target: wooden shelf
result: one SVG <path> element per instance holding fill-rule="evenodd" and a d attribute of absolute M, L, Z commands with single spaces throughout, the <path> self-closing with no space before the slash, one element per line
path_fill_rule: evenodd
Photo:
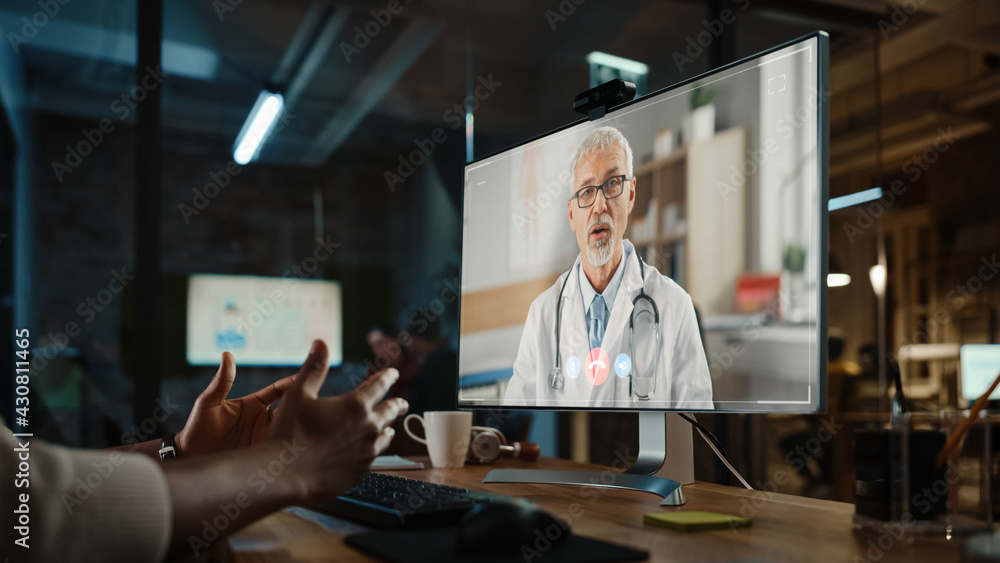
<path fill-rule="evenodd" d="M 746 196 L 743 185 L 737 188 L 738 193 L 721 193 L 717 186 L 722 182 L 729 183 L 730 169 L 740 166 L 745 154 L 746 134 L 743 128 L 732 128 L 715 134 L 711 139 L 678 149 L 666 157 L 645 162 L 635 169 L 637 195 L 626 237 L 633 241 L 650 264 L 685 287 L 700 310 L 707 314 L 723 314 L 732 312 L 735 287 L 739 277 L 744 271 L 746 258 L 742 246 L 732 242 L 746 239 Z M 678 225 L 666 225 L 665 209 L 676 205 L 677 214 L 670 219 L 684 221 L 684 233 L 666 235 L 661 233 L 678 229 Z M 691 260 L 690 256 L 712 256 L 713 260 Z M 644 221 L 655 221 L 655 230 L 650 227 Z M 641 239 L 632 236 L 637 230 Z"/>
<path fill-rule="evenodd" d="M 641 246 L 664 245 L 662 246 L 672 245 L 685 240 L 687 234 L 680 234 L 682 235 L 662 236 L 655 237 L 651 239 L 639 240 L 631 240 L 635 246 Z"/>
<path fill-rule="evenodd" d="M 652 159 L 645 162 L 641 165 L 635 168 L 635 174 L 638 175 L 651 172 L 656 169 L 675 164 L 683 164 L 687 158 L 688 148 L 685 146 L 675 150 L 668 156 L 658 159 Z"/>

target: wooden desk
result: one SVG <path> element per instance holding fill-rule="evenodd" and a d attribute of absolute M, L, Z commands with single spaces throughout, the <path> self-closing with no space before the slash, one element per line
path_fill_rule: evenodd
<path fill-rule="evenodd" d="M 545 457 L 534 464 L 511 460 L 488 466 L 467 466 L 461 469 L 386 472 L 404 477 L 522 497 L 568 519 L 575 534 L 648 550 L 652 561 L 761 561 L 886 562 L 926 560 L 941 563 L 960 560 L 960 541 L 918 539 L 908 542 L 889 535 L 852 531 L 853 505 L 703 483 L 686 486 L 687 504 L 680 508 L 661 507 L 657 496 L 641 492 L 553 485 L 481 484 L 482 477 L 494 467 L 517 467 L 603 470 L 608 468 Z M 271 515 L 232 536 L 228 542 L 234 562 L 297 561 L 376 561 L 344 544 L 342 536 L 366 528 L 327 516 L 320 517 L 335 530 L 286 511 Z M 684 533 L 643 525 L 643 513 L 678 510 L 704 510 L 753 517 L 753 527 Z"/>

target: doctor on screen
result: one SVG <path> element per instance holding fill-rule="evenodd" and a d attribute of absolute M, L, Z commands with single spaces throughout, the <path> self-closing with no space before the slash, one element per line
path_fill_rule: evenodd
<path fill-rule="evenodd" d="M 632 149 L 621 132 L 610 126 L 595 129 L 580 145 L 570 164 L 571 196 L 568 202 L 569 227 L 575 234 L 580 253 L 573 267 L 531 303 L 503 404 L 507 406 L 626 407 L 643 408 L 713 409 L 710 375 L 690 296 L 677 284 L 640 259 L 631 242 L 623 238 L 636 193 Z"/>

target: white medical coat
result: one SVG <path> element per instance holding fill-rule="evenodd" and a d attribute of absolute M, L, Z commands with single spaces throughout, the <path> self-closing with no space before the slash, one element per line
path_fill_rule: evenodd
<path fill-rule="evenodd" d="M 532 302 L 522 334 L 511 378 L 506 389 L 504 405 L 581 408 L 672 408 L 689 410 L 713 408 L 711 379 L 690 296 L 677 284 L 647 264 L 645 268 L 645 291 L 655 302 L 659 311 L 659 356 L 656 371 L 656 390 L 651 401 L 629 396 L 629 377 L 618 377 L 612 367 L 605 381 L 598 385 L 592 385 L 583 372 L 590 349 L 586 319 L 579 288 L 580 260 L 579 255 L 574 266 Z M 630 354 L 630 337 L 629 322 L 635 298 L 643 287 L 638 258 L 629 241 L 624 240 L 629 250 L 621 285 L 606 325 L 605 335 L 601 345 L 613 364 L 620 353 Z M 556 300 L 567 275 L 571 276 L 563 291 L 561 308 L 560 365 L 565 372 L 568 359 L 575 355 L 583 365 L 577 378 L 565 377 L 563 389 L 553 389 L 549 383 L 549 373 L 556 366 L 555 345 Z M 653 338 L 651 331 L 635 338 Z"/>

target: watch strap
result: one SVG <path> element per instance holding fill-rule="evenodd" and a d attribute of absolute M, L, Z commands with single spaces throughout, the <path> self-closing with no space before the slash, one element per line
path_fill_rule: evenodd
<path fill-rule="evenodd" d="M 159 452 L 160 460 L 174 459 L 178 457 L 178 451 L 175 445 L 176 432 L 162 438 Z"/>

